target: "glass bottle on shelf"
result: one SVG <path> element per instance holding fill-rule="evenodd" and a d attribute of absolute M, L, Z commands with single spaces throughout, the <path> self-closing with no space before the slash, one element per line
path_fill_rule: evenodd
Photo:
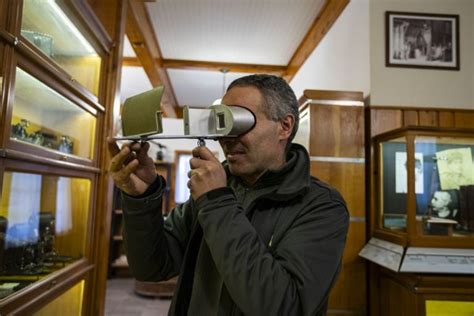
<path fill-rule="evenodd" d="M 92 160 L 93 156 L 96 122 L 96 111 L 91 108 L 86 110 L 55 91 L 20 68 L 16 70 L 16 83 L 11 124 L 11 138 L 18 141 L 69 154 Z"/>

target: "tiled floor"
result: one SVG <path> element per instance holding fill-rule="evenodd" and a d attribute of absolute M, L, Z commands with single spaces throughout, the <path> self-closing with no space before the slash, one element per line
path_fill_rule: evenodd
<path fill-rule="evenodd" d="M 134 283 L 133 279 L 123 278 L 118 278 L 114 279 L 109 279 L 107 283 L 106 301 L 105 308 L 105 315 L 116 316 L 166 316 L 171 302 L 170 300 L 155 298 L 151 298 L 140 296 L 134 293 L 133 289 Z"/>

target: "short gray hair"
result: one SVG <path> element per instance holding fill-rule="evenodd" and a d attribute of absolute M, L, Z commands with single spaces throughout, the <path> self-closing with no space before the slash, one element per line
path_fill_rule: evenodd
<path fill-rule="evenodd" d="M 257 88 L 263 97 L 264 103 L 264 111 L 268 118 L 274 121 L 280 121 L 288 114 L 292 114 L 296 120 L 291 134 L 288 140 L 287 148 L 288 148 L 295 136 L 298 129 L 299 121 L 299 105 L 294 92 L 285 80 L 278 76 L 262 74 L 256 74 L 239 78 L 233 81 L 228 87 L 227 91 L 235 87 L 247 87 L 249 86 Z"/>

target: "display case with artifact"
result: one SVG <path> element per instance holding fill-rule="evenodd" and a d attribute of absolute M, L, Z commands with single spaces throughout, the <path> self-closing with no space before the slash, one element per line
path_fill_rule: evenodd
<path fill-rule="evenodd" d="M 474 214 L 472 189 L 474 185 L 474 130 L 448 129 L 436 129 L 413 127 L 400 129 L 379 135 L 374 139 L 375 159 L 374 179 L 375 185 L 376 236 L 390 240 L 403 246 L 470 248 L 474 242 L 474 231 L 471 224 Z"/>
<path fill-rule="evenodd" d="M 415 127 L 404 127 L 375 136 L 372 143 L 374 152 L 372 183 L 373 183 L 371 208 L 375 223 L 373 237 L 362 250 L 359 255 L 373 263 L 370 269 L 375 276 L 373 280 L 375 288 L 373 302 L 378 304 L 375 309 L 382 315 L 424 315 L 442 301 L 453 309 L 463 310 L 474 301 L 474 231 L 472 225 L 474 214 L 474 129 Z M 396 302 L 399 297 L 404 297 L 406 306 L 398 306 Z"/>

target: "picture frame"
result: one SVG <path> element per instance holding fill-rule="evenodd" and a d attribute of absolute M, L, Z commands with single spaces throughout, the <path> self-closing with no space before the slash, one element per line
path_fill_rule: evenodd
<path fill-rule="evenodd" d="M 419 13 L 387 11 L 385 17 L 386 27 L 386 67 L 422 68 L 444 70 L 460 70 L 460 54 L 459 15 Z"/>

